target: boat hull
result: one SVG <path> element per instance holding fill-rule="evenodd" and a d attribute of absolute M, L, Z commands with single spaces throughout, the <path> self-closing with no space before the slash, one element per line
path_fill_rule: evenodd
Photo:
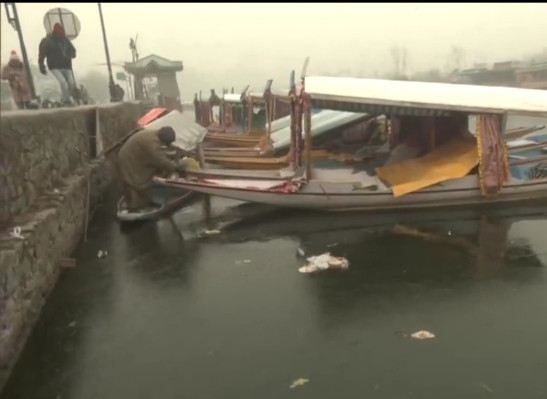
<path fill-rule="evenodd" d="M 152 187 L 152 199 L 162 206 L 156 209 L 138 212 L 130 212 L 124 211 L 122 205 L 125 201 L 124 195 L 119 199 L 117 205 L 117 218 L 121 223 L 139 222 L 151 220 L 156 220 L 174 213 L 179 210 L 192 200 L 196 196 L 197 192 L 188 190 L 178 187 L 162 185 L 154 183 Z"/>
<path fill-rule="evenodd" d="M 266 190 L 246 188 L 239 188 L 201 182 L 171 181 L 163 179 L 162 184 L 207 194 L 244 201 L 267 204 L 281 207 L 310 209 L 328 211 L 349 211 L 356 210 L 365 211 L 396 210 L 486 205 L 532 201 L 547 201 L 547 179 L 509 184 L 501 190 L 499 194 L 494 197 L 484 197 L 481 193 L 476 175 L 464 178 L 426 189 L 397 198 L 390 192 L 376 192 L 356 190 L 351 183 L 337 183 L 316 181 L 312 180 L 299 191 L 292 193 L 277 192 Z"/>

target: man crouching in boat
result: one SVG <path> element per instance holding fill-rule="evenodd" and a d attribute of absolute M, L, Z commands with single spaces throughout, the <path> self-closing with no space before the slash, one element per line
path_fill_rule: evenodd
<path fill-rule="evenodd" d="M 156 206 L 152 198 L 151 189 L 154 176 L 162 173 L 171 174 L 175 172 L 183 173 L 186 169 L 186 165 L 177 163 L 169 158 L 161 146 L 170 146 L 176 139 L 175 131 L 171 127 L 166 126 L 158 130 L 144 129 L 132 135 L 122 146 L 118 155 L 118 164 L 119 172 L 125 184 L 125 194 L 128 210 L 132 212 Z"/>

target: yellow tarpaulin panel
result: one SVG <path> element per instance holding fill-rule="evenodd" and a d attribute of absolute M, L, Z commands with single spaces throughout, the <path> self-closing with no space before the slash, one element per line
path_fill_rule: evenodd
<path fill-rule="evenodd" d="M 419 190 L 426 187 L 445 181 L 464 177 L 477 165 L 479 160 L 476 141 L 473 137 L 459 136 L 458 137 L 439 147 L 421 158 L 413 159 L 382 167 L 376 169 L 378 176 L 384 181 L 391 185 L 395 197 L 399 197 Z"/>

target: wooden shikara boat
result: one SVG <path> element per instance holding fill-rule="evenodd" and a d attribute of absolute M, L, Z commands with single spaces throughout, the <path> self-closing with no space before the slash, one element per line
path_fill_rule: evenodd
<path fill-rule="evenodd" d="M 288 90 L 275 90 L 271 89 L 271 82 L 269 80 L 264 93 L 251 92 L 247 97 L 243 92 L 241 95 L 229 94 L 224 95 L 222 106 L 226 113 L 226 104 L 240 104 L 246 109 L 247 115 L 246 120 L 247 120 L 245 132 L 237 133 L 228 132 L 225 127 L 221 126 L 209 130 L 205 138 L 205 142 L 212 145 L 221 147 L 235 147 L 244 148 L 255 147 L 263 138 L 267 138 L 273 132 L 289 125 L 290 119 L 286 113 L 282 113 L 282 118 L 274 119 L 276 115 L 280 115 L 276 110 L 284 105 L 289 103 Z M 254 108 L 257 106 L 266 110 L 266 122 L 265 126 L 257 127 L 254 121 Z"/>
<path fill-rule="evenodd" d="M 286 159 L 290 141 L 290 115 L 272 122 L 272 132 L 269 140 L 266 134 L 258 136 L 244 144 L 227 147 L 212 147 L 211 145 L 204 147 L 204 153 L 207 161 L 227 168 L 246 169 L 275 169 L 289 165 Z M 319 137 L 333 130 L 354 126 L 371 118 L 365 114 L 351 113 L 344 113 L 339 111 L 315 109 L 312 115 L 312 138 Z M 521 137 L 532 132 L 544 129 L 546 125 L 536 125 L 534 126 L 524 126 L 508 129 L 505 136 L 507 139 Z M 320 151 L 313 158 L 320 159 L 323 155 L 324 151 Z M 246 137 L 237 137 L 233 140 L 242 139 L 246 141 Z M 263 158 L 259 162 L 251 158 Z M 253 147 L 249 147 L 251 142 L 256 143 Z M 311 154 L 315 154 L 313 148 Z"/>
<path fill-rule="evenodd" d="M 204 150 L 206 161 L 215 164 L 230 168 L 239 169 L 278 169 L 289 165 L 289 157 L 287 153 L 289 149 L 291 140 L 291 128 L 288 126 L 272 133 L 270 143 L 265 140 L 257 147 L 248 149 L 244 148 L 208 148 Z M 313 124 L 311 132 L 312 137 L 317 139 L 332 132 L 356 126 L 371 119 L 371 116 L 363 113 L 358 113 L 327 110 L 319 110 L 311 116 Z M 322 149 L 313 149 L 312 153 L 313 159 L 327 159 L 333 156 Z M 278 154 L 278 156 L 272 156 Z"/>
<path fill-rule="evenodd" d="M 213 164 L 221 166 L 224 168 L 240 170 L 276 170 L 290 166 L 290 156 L 288 153 L 284 155 L 276 157 L 266 156 L 261 156 L 262 153 L 254 149 L 246 151 L 242 149 L 237 151 L 228 150 L 220 152 L 209 152 L 205 151 L 207 162 Z M 311 149 L 311 158 L 313 161 L 334 159 L 347 158 L 347 154 L 336 154 L 324 149 Z M 546 126 L 541 126 L 521 127 L 514 129 L 508 129 L 507 136 L 521 137 L 532 132 L 544 129 Z M 223 175 L 219 171 L 218 176 Z"/>
<path fill-rule="evenodd" d="M 283 180 L 238 178 L 224 179 L 213 178 L 159 179 L 158 183 L 218 196 L 285 207 L 325 210 L 382 210 L 436 208 L 455 206 L 474 206 L 535 200 L 547 200 L 547 186 L 545 142 L 507 147 L 504 138 L 508 117 L 512 115 L 547 117 L 547 91 L 515 88 L 327 77 L 307 77 L 302 91 L 295 93 L 292 104 L 294 120 L 291 136 L 291 169 L 295 171 L 294 176 Z M 391 152 L 387 159 L 366 158 L 361 166 L 311 164 L 311 107 L 326 109 L 386 115 L 389 119 L 389 136 Z M 417 158 L 393 161 L 406 140 L 414 136 L 427 144 L 427 153 Z M 468 132 L 469 116 L 477 117 L 476 132 Z M 303 129 L 305 133 L 305 148 L 301 133 Z"/>

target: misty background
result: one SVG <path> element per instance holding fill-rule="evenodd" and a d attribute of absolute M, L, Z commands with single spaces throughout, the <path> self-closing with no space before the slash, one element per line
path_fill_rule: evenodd
<path fill-rule="evenodd" d="M 547 26 L 546 22 L 547 4 L 535 3 L 490 4 L 334 3 L 316 4 L 294 3 L 234 3 L 228 4 L 206 3 L 101 3 L 114 75 L 124 69 L 119 65 L 132 60 L 128 42 L 138 34 L 138 48 L 140 59 L 152 54 L 183 62 L 184 71 L 177 75 L 182 101 L 189 101 L 200 89 L 207 98 L 212 87 L 219 93 L 223 87 L 239 91 L 249 83 L 254 90 L 262 90 L 268 78 L 273 78 L 275 87 L 288 87 L 290 70 L 295 69 L 298 76 L 306 56 L 311 56 L 307 74 L 391 78 L 401 75 L 419 79 L 433 79 L 457 68 L 471 67 L 475 64 L 515 60 L 547 59 Z M 73 42 L 78 52 L 73 67 L 78 84 L 82 82 L 97 102 L 108 101 L 108 79 L 105 54 L 97 3 L 16 3 L 30 64 L 37 65 L 38 45 L 45 34 L 42 17 L 53 7 L 67 8 L 77 15 L 81 24 L 81 33 Z M 16 31 L 8 24 L 3 2 L 1 8 L 1 63 L 6 63 L 12 48 L 21 54 Z M 37 69 L 33 67 L 33 78 L 43 80 Z M 56 84 L 49 72 L 46 79 L 52 86 Z"/>

